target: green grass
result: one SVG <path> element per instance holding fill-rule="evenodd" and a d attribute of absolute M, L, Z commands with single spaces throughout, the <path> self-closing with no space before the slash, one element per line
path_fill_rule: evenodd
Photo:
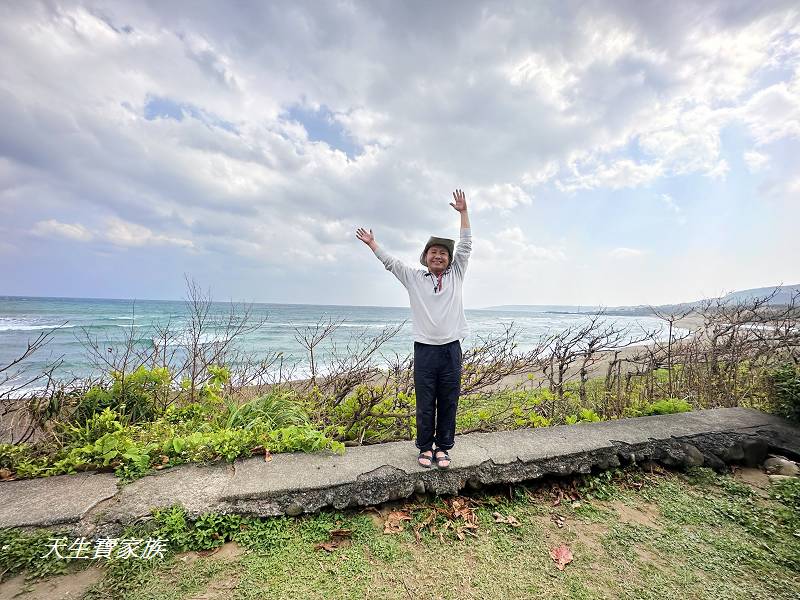
<path fill-rule="evenodd" d="M 107 567 L 104 579 L 88 594 L 88 598 L 187 599 L 195 596 L 244 599 L 269 598 L 512 598 L 516 597 L 653 599 L 787 599 L 800 597 L 800 478 L 763 491 L 705 469 L 696 469 L 686 474 L 651 474 L 638 470 L 619 470 L 592 477 L 559 482 L 564 491 L 581 494 L 577 503 L 565 496 L 556 507 L 550 485 L 513 488 L 512 495 L 483 495 L 470 498 L 479 526 L 474 535 L 457 536 L 458 525 L 463 525 L 441 497 L 390 508 L 408 510 L 412 517 L 400 534 L 384 534 L 382 520 L 373 512 L 330 512 L 299 518 L 254 519 L 210 516 L 195 524 L 182 519 L 180 510 L 163 512 L 150 529 L 174 540 L 180 547 L 209 548 L 234 538 L 244 553 L 225 558 L 214 555 L 195 557 L 170 553 L 163 561 L 145 565 L 141 561 Z M 333 529 L 351 529 L 350 540 L 330 553 L 314 546 L 329 539 Z M 575 560 L 559 572 L 548 551 L 562 542 L 571 548 Z M 494 513 L 515 517 L 520 527 L 495 522 Z M 563 517 L 564 528 L 557 527 L 553 515 Z M 413 529 L 425 523 L 417 540 Z"/>

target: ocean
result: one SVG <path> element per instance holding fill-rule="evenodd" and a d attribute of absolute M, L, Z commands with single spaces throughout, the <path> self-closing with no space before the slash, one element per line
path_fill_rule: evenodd
<path fill-rule="evenodd" d="M 26 297 L 0 297 L 0 369 L 21 354 L 32 340 L 41 333 L 55 329 L 47 346 L 25 362 L 29 373 L 42 369 L 51 360 L 61 357 L 62 363 L 55 375 L 61 378 L 99 376 L 89 359 L 87 344 L 90 340 L 101 348 L 119 347 L 131 329 L 141 347 L 152 346 L 154 329 L 168 322 L 178 330 L 188 322 L 187 305 L 182 301 L 127 300 Z M 251 305 L 252 318 L 265 319 L 264 326 L 240 338 L 237 348 L 251 356 L 262 357 L 281 350 L 288 361 L 297 363 L 297 376 L 308 373 L 308 362 L 301 346 L 295 338 L 295 329 L 318 323 L 321 318 L 342 322 L 333 337 L 339 347 L 354 336 L 378 334 L 384 327 L 404 323 L 398 334 L 382 347 L 383 354 L 404 356 L 412 351 L 410 310 L 406 307 L 342 306 L 258 303 Z M 580 314 L 557 314 L 543 310 L 536 311 L 473 309 L 465 311 L 471 332 L 464 345 L 465 350 L 478 342 L 479 338 L 502 333 L 507 325 L 513 324 L 519 351 L 532 348 L 543 335 L 557 332 L 590 318 Z M 663 323 L 655 317 L 609 317 L 605 321 L 631 327 L 634 335 L 644 329 L 664 331 Z M 230 312 L 231 303 L 213 303 L 211 312 L 220 315 Z M 323 342 L 319 358 L 323 361 L 331 350 L 329 343 Z M 212 330 L 207 339 L 214 339 Z"/>

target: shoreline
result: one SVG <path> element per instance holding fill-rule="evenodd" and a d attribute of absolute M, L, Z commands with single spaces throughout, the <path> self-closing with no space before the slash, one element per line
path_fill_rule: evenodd
<path fill-rule="evenodd" d="M 541 372 L 531 371 L 535 375 L 533 380 L 528 380 L 528 373 L 522 374 L 509 375 L 494 384 L 487 386 L 486 391 L 491 393 L 509 389 L 518 389 L 526 384 L 533 386 L 548 382 Z M 704 319 L 699 315 L 692 314 L 674 322 L 675 328 L 688 330 L 691 337 L 695 336 L 703 329 Z M 615 351 L 608 351 L 597 354 L 601 357 L 588 369 L 588 378 L 594 378 L 604 374 Z M 634 344 L 620 349 L 618 358 L 624 362 L 645 347 L 649 344 Z M 293 389 L 302 388 L 310 383 L 310 378 L 288 380 L 282 384 L 270 384 L 262 386 L 267 390 L 271 389 L 276 385 L 283 385 Z M 240 390 L 238 394 L 242 400 L 247 401 L 256 396 L 252 393 L 258 386 L 248 386 Z M 379 383 L 386 375 L 385 369 L 380 369 L 380 373 L 364 383 L 370 384 Z M 579 374 L 579 368 L 573 367 L 566 372 L 564 381 L 571 380 Z M 325 376 L 318 376 L 317 380 L 324 381 Z"/>

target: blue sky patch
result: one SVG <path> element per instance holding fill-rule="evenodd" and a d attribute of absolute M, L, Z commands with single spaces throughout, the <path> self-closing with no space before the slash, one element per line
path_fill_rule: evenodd
<path fill-rule="evenodd" d="M 144 117 L 148 120 L 153 120 L 161 118 L 168 118 L 181 121 L 187 116 L 198 120 L 209 126 L 221 128 L 234 133 L 238 133 L 234 125 L 189 103 L 179 103 L 166 97 L 148 96 L 144 109 Z"/>
<path fill-rule="evenodd" d="M 355 142 L 339 121 L 336 120 L 333 114 L 327 106 L 323 105 L 316 111 L 310 108 L 299 105 L 292 105 L 287 112 L 288 119 L 302 124 L 307 133 L 309 140 L 325 142 L 328 146 L 344 152 L 351 159 L 360 154 L 363 148 L 355 143 Z"/>

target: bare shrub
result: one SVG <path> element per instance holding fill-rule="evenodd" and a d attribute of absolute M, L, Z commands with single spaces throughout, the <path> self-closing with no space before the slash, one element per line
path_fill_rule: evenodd
<path fill-rule="evenodd" d="M 55 331 L 67 324 L 66 322 L 60 326 L 40 332 L 35 339 L 27 341 L 26 348 L 7 364 L 0 366 L 0 443 L 23 443 L 40 436 L 46 423 L 52 415 L 58 413 L 70 383 L 57 380 L 55 373 L 63 364 L 63 356 L 49 356 L 44 367 L 36 370 L 31 367 L 31 359 L 44 353 Z"/>
<path fill-rule="evenodd" d="M 669 337 L 664 341 L 653 335 L 648 345 L 638 347 L 634 353 L 623 357 L 615 356 L 607 371 L 605 387 L 613 396 L 617 414 L 622 415 L 628 405 L 668 398 L 684 399 L 701 408 L 740 406 L 765 406 L 765 378 L 772 369 L 786 361 L 797 365 L 800 360 L 800 294 L 795 293 L 785 305 L 771 304 L 775 292 L 763 296 L 739 301 L 720 298 L 703 301 L 690 309 L 672 312 L 654 311 L 655 315 L 668 323 Z M 700 328 L 691 334 L 675 334 L 674 325 L 691 314 L 701 320 Z"/>

